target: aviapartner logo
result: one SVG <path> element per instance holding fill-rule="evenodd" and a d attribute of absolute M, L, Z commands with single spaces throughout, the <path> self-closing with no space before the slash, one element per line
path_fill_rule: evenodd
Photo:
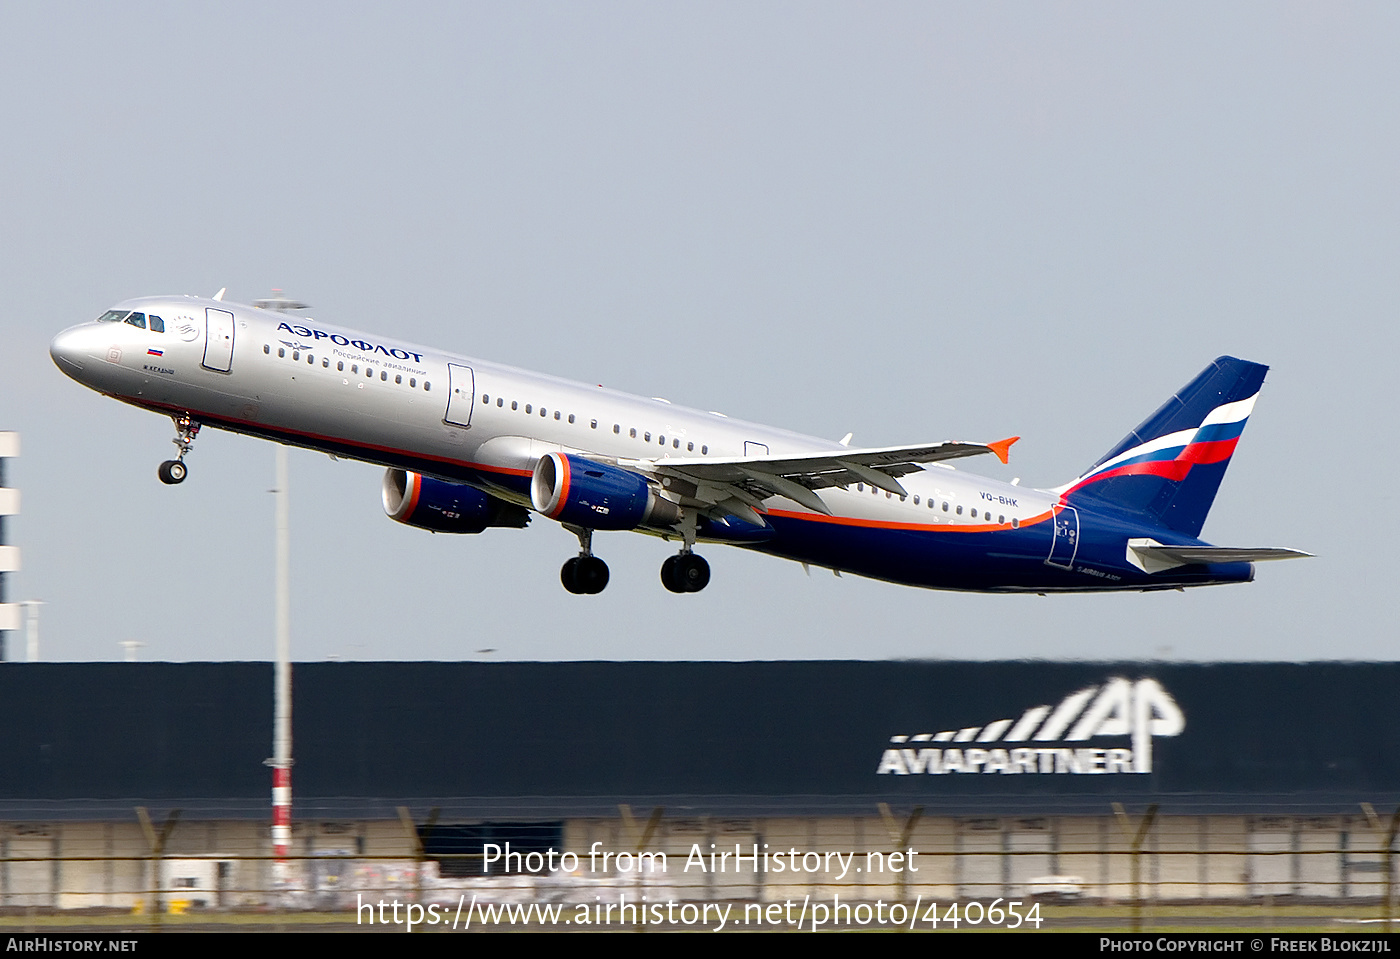
<path fill-rule="evenodd" d="M 1092 686 L 1068 695 L 1057 706 L 1041 705 L 1027 709 L 1018 720 L 999 719 L 982 726 L 911 735 L 893 735 L 879 762 L 877 774 L 1023 773 L 1064 774 L 1152 773 L 1152 738 L 1178 736 L 1186 726 L 1183 713 L 1171 695 L 1154 679 L 1111 678 L 1101 686 Z M 1113 748 L 1048 745 L 1054 743 L 1079 743 L 1098 737 L 1129 737 L 1130 746 Z M 993 745 L 1028 743 L 1024 746 Z"/>

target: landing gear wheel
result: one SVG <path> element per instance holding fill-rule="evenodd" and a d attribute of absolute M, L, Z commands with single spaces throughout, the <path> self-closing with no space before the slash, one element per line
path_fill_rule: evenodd
<path fill-rule="evenodd" d="M 561 569 L 561 581 L 566 590 L 574 594 L 594 594 L 601 593 L 608 583 L 610 577 L 609 570 L 605 562 L 595 556 L 588 555 L 570 558 Z"/>
<path fill-rule="evenodd" d="M 675 568 L 679 557 L 674 555 L 668 557 L 662 564 L 660 576 L 664 587 L 674 593 L 681 593 L 685 591 L 684 587 L 675 576 Z"/>
<path fill-rule="evenodd" d="M 578 568 L 580 560 L 577 556 L 566 561 L 561 568 L 561 582 L 565 589 L 572 594 L 580 594 L 584 592 L 579 583 L 578 574 Z"/>
<path fill-rule="evenodd" d="M 709 564 L 701 557 L 692 553 L 682 553 L 668 558 L 662 565 L 661 574 L 662 581 L 668 590 L 677 593 L 698 592 L 704 589 L 710 578 Z"/>
<path fill-rule="evenodd" d="M 604 561 L 594 556 L 578 557 L 575 577 L 581 592 L 587 594 L 597 594 L 602 592 L 607 586 L 610 576 L 608 567 Z"/>
<path fill-rule="evenodd" d="M 686 592 L 699 592 L 707 586 L 710 579 L 710 573 L 709 564 L 702 557 L 692 553 L 678 555 L 675 570 L 675 576 L 678 581 L 683 584 Z"/>
<path fill-rule="evenodd" d="M 561 570 L 561 582 L 570 593 L 579 594 L 594 594 L 601 593 L 609 582 L 609 571 L 605 562 L 593 555 L 591 549 L 592 529 L 565 524 L 565 528 L 577 535 L 580 547 L 579 555 L 566 561 Z"/>
<path fill-rule="evenodd" d="M 187 475 L 187 468 L 181 460 L 169 460 L 162 463 L 158 470 L 159 480 L 168 485 L 175 485 L 183 482 Z"/>

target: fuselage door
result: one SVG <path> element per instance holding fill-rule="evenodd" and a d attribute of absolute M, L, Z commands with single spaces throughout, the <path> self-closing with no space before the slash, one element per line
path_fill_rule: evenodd
<path fill-rule="evenodd" d="M 1065 569 L 1072 569 L 1077 552 L 1079 532 L 1079 524 L 1076 508 L 1069 506 L 1056 506 L 1053 521 L 1053 540 L 1050 554 L 1045 561 L 1046 564 Z"/>
<path fill-rule="evenodd" d="M 234 317 L 232 313 L 212 308 L 206 308 L 206 341 L 202 365 L 208 369 L 220 372 L 230 372 L 233 352 L 235 331 Z"/>
<path fill-rule="evenodd" d="M 470 367 L 448 363 L 449 383 L 447 408 L 444 418 L 446 423 L 469 428 L 474 400 L 474 373 Z"/>
<path fill-rule="evenodd" d="M 769 455 L 769 448 L 767 444 L 751 441 L 745 441 L 744 454 L 747 457 L 765 457 Z"/>

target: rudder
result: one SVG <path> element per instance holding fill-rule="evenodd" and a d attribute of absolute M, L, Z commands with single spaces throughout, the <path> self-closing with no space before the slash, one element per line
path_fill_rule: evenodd
<path fill-rule="evenodd" d="M 1198 537 L 1267 372 L 1268 366 L 1223 355 L 1172 397 L 1080 477 L 1060 491 L 1063 501 L 1092 508 L 1096 505 L 1147 515 L 1152 521 L 1168 529 Z"/>

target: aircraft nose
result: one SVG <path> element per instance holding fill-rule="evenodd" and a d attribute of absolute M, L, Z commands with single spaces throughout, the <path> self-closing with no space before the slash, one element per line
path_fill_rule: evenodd
<path fill-rule="evenodd" d="M 72 327 L 57 334 L 50 343 L 49 351 L 52 359 L 61 371 L 71 376 L 83 370 L 83 360 L 86 354 L 84 347 L 87 338 L 83 327 Z"/>

